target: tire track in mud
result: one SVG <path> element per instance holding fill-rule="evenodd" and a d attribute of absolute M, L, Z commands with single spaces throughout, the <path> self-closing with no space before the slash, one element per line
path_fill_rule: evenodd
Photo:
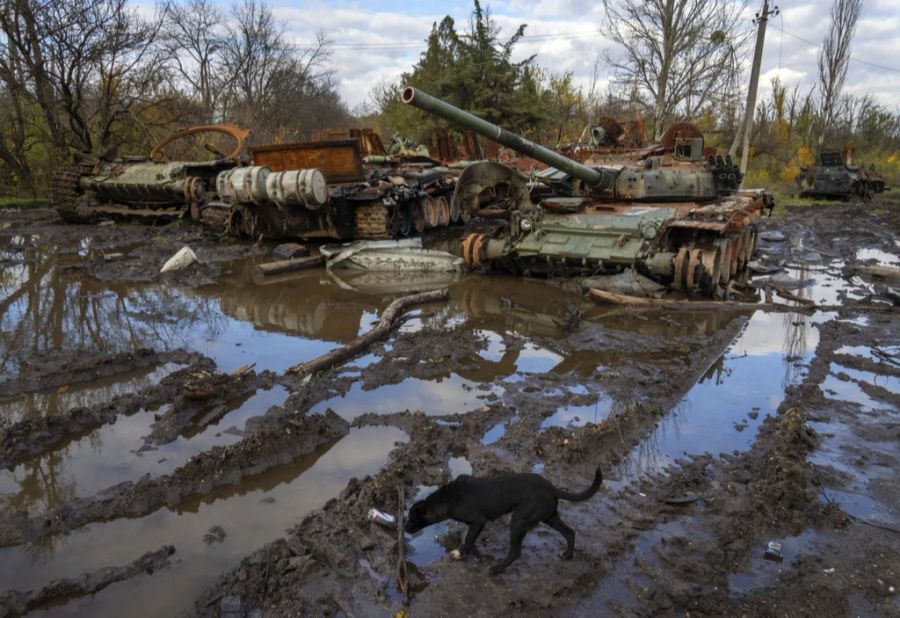
<path fill-rule="evenodd" d="M 164 506 L 175 507 L 189 496 L 206 494 L 218 487 L 236 484 L 244 477 L 258 474 L 280 465 L 288 463 L 326 443 L 335 441 L 348 433 L 349 424 L 333 412 L 311 416 L 275 407 L 253 423 L 250 435 L 234 445 L 213 448 L 195 455 L 171 474 L 152 479 L 145 478 L 135 482 L 128 481 L 112 487 L 93 497 L 76 499 L 35 517 L 22 512 L 0 521 L 0 547 L 30 542 L 48 535 L 64 534 L 90 523 L 144 515 Z"/>
<path fill-rule="evenodd" d="M 193 361 L 193 354 L 184 350 L 177 350 L 169 352 L 160 352 L 147 348 L 141 348 L 137 350 L 110 355 L 100 352 L 91 353 L 82 351 L 76 354 L 57 353 L 29 357 L 27 364 L 18 376 L 0 383 L 0 397 L 5 397 L 30 393 L 37 391 L 69 386 L 104 378 L 113 377 L 132 370 L 155 367 L 168 363 L 186 364 Z"/>
<path fill-rule="evenodd" d="M 151 367 L 172 363 L 189 365 L 162 378 L 159 383 L 136 392 L 117 396 L 103 405 L 96 407 L 75 407 L 62 414 L 43 415 L 35 418 L 25 418 L 11 425 L 0 428 L 0 469 L 10 469 L 30 457 L 42 455 L 63 443 L 84 435 L 104 425 L 114 423 L 119 416 L 129 416 L 143 409 L 153 410 L 176 400 L 185 378 L 193 372 L 212 369 L 214 365 L 212 360 L 198 353 L 174 352 L 155 354 L 156 361 Z"/>
<path fill-rule="evenodd" d="M 73 578 L 55 579 L 39 590 L 25 592 L 11 591 L 0 593 L 0 616 L 18 616 L 59 604 L 63 604 L 76 597 L 92 595 L 112 584 L 143 574 L 151 574 L 156 571 L 170 566 L 170 558 L 175 552 L 175 547 L 165 546 L 153 551 L 149 552 L 127 565 L 120 567 L 108 567 Z"/>

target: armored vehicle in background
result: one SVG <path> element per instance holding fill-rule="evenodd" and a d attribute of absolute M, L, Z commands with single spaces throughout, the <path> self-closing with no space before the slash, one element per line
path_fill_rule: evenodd
<path fill-rule="evenodd" d="M 795 180 L 800 190 L 800 197 L 841 199 L 846 200 L 852 197 L 866 198 L 885 191 L 885 180 L 872 169 L 854 166 L 845 163 L 839 151 L 823 151 L 819 153 L 818 160 L 814 165 L 802 168 Z"/>
<path fill-rule="evenodd" d="M 381 239 L 401 237 L 460 221 L 460 212 L 452 210 L 448 199 L 459 173 L 426 156 L 389 155 L 376 133 L 366 129 L 324 131 L 324 140 L 294 144 L 280 144 L 252 147 L 245 154 L 245 144 L 249 131 L 230 125 L 206 125 L 179 131 L 154 148 L 148 157 L 99 157 L 80 155 L 75 166 L 58 169 L 51 182 L 52 197 L 62 218 L 70 222 L 90 222 L 105 218 L 153 221 L 166 221 L 187 216 L 240 238 L 280 238 Z M 234 141 L 226 153 L 206 142 L 200 147 L 173 153 L 164 151 L 169 144 L 211 134 L 224 135 Z M 203 149 L 215 157 L 209 160 L 199 160 Z"/>
<path fill-rule="evenodd" d="M 471 232 L 463 238 L 463 256 L 470 267 L 492 266 L 527 274 L 611 275 L 633 267 L 642 274 L 680 290 L 718 297 L 725 296 L 729 283 L 744 272 L 757 243 L 756 222 L 773 203 L 771 196 L 760 190 L 740 191 L 741 174 L 729 157 L 704 156 L 702 135 L 693 125 L 680 125 L 660 143 L 623 156 L 613 154 L 596 161 L 589 159 L 582 163 L 529 141 L 409 86 L 401 94 L 403 102 L 447 119 L 515 151 L 527 159 L 508 163 L 480 162 L 467 167 L 458 180 L 450 206 L 466 215 L 490 218 L 498 222 L 490 232 Z"/>

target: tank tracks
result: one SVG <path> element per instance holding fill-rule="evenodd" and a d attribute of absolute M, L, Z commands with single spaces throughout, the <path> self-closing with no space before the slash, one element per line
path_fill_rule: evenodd
<path fill-rule="evenodd" d="M 52 202 L 63 221 L 67 223 L 89 223 L 93 221 L 93 216 L 79 213 L 76 208 L 76 202 L 79 196 L 78 183 L 83 171 L 79 168 L 72 166 L 64 166 L 56 169 L 51 178 L 50 191 Z"/>

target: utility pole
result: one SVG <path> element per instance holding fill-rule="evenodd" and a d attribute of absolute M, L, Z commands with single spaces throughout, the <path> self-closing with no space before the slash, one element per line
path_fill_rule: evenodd
<path fill-rule="evenodd" d="M 777 6 L 769 10 L 768 0 L 764 0 L 762 11 L 756 14 L 754 22 L 758 27 L 756 43 L 746 106 L 740 167 L 741 175 L 746 174 L 749 152 L 749 144 L 753 123 L 761 62 L 767 21 L 769 15 L 776 15 L 780 12 Z"/>

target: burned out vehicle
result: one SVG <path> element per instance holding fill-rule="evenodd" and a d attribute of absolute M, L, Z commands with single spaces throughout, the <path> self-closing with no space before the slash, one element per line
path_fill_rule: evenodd
<path fill-rule="evenodd" d="M 375 133 L 365 130 L 351 130 L 339 137 L 314 142 L 257 146 L 244 153 L 248 131 L 229 125 L 205 125 L 178 132 L 154 148 L 148 157 L 98 157 L 83 155 L 76 158 L 76 165 L 58 169 L 51 182 L 51 193 L 62 219 L 72 222 L 89 222 L 104 218 L 163 221 L 187 216 L 240 238 L 284 238 L 379 239 L 400 237 L 460 221 L 460 213 L 451 209 L 449 199 L 459 173 L 426 156 L 389 156 Z M 223 134 L 235 142 L 226 154 L 206 143 L 204 147 L 215 155 L 210 161 L 164 157 L 162 148 L 183 138 L 209 134 Z"/>
<path fill-rule="evenodd" d="M 761 191 L 740 191 L 741 174 L 730 158 L 703 155 L 703 139 L 695 128 L 676 131 L 668 139 L 633 156 L 616 155 L 599 161 L 579 162 L 531 142 L 409 86 L 402 91 L 402 101 L 454 122 L 548 167 L 523 175 L 520 165 L 483 162 L 471 165 L 460 175 L 451 204 L 463 213 L 501 220 L 491 231 L 468 233 L 463 240 L 463 257 L 471 267 L 490 266 L 527 274 L 597 275 L 617 273 L 632 268 L 644 275 L 678 289 L 718 297 L 724 296 L 731 280 L 743 273 L 757 244 L 756 222 L 773 203 L 771 196 Z"/>
<path fill-rule="evenodd" d="M 91 222 L 101 218 L 123 218 L 150 221 L 171 220 L 189 214 L 195 219 L 201 219 L 201 212 L 211 200 L 217 174 L 237 166 L 249 131 L 232 125 L 201 125 L 177 132 L 153 148 L 147 157 L 116 157 L 109 155 L 99 157 L 83 154 L 76 155 L 75 165 L 57 169 L 51 180 L 51 196 L 60 216 L 67 222 Z M 193 136 L 211 134 L 224 135 L 233 141 L 230 151 L 224 154 L 208 144 L 208 148 L 216 157 L 210 160 L 166 160 L 162 153 L 169 144 Z"/>
<path fill-rule="evenodd" d="M 844 200 L 854 197 L 870 197 L 875 194 L 884 192 L 886 187 L 884 178 L 872 169 L 845 163 L 839 151 L 821 151 L 814 165 L 802 168 L 795 180 L 800 190 L 800 197 L 843 199 Z"/>

